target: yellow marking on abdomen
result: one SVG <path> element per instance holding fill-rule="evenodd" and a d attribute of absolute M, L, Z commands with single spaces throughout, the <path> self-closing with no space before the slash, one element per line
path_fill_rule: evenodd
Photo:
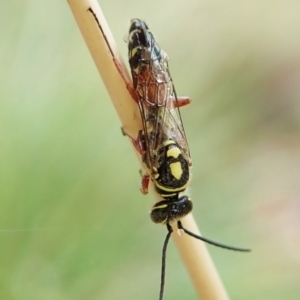
<path fill-rule="evenodd" d="M 135 57 L 134 56 L 137 52 L 139 47 L 138 46 L 134 48 L 133 48 L 131 52 L 131 57 Z"/>
<path fill-rule="evenodd" d="M 164 198 L 165 197 L 169 197 L 176 196 L 177 193 L 169 194 L 162 194 L 160 193 L 159 195 Z"/>
<path fill-rule="evenodd" d="M 165 146 L 172 144 L 174 144 L 176 143 L 172 140 L 167 140 L 162 144 Z"/>
<path fill-rule="evenodd" d="M 176 188 L 171 188 L 173 187 L 168 188 L 159 184 L 156 180 L 155 183 L 154 181 L 156 187 L 163 191 L 173 193 L 181 192 L 181 191 L 185 190 L 189 183 L 189 181 L 184 185 L 180 187 Z M 160 192 L 159 194 L 161 195 Z"/>
<path fill-rule="evenodd" d="M 167 157 L 169 157 L 178 158 L 178 157 L 181 153 L 181 151 L 178 147 L 174 147 L 170 149 L 167 151 Z"/>
<path fill-rule="evenodd" d="M 173 176 L 174 177 L 178 180 L 181 178 L 183 171 L 181 165 L 181 163 L 179 162 L 175 162 L 170 164 L 171 173 Z"/>

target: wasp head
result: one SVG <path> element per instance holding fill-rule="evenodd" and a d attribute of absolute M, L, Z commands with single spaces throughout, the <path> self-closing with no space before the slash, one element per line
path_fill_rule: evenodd
<path fill-rule="evenodd" d="M 193 206 L 191 201 L 189 197 L 185 196 L 178 197 L 178 195 L 177 195 L 172 198 L 158 202 L 153 207 L 150 215 L 153 222 L 155 223 L 168 224 L 172 222 L 180 219 L 185 216 L 192 211 Z"/>

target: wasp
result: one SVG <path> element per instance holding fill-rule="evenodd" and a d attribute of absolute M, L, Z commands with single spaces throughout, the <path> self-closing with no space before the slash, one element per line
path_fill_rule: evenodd
<path fill-rule="evenodd" d="M 175 89 L 168 65 L 168 55 L 160 47 L 145 22 L 139 19 L 132 19 L 130 25 L 128 37 L 128 56 L 132 79 L 132 85 L 127 82 L 127 87 L 133 99 L 137 102 L 141 116 L 143 129 L 139 131 L 137 138 L 131 137 L 133 144 L 141 155 L 144 169 L 142 176 L 141 190 L 143 194 L 147 194 L 150 180 L 152 181 L 155 191 L 162 198 L 152 208 L 150 216 L 154 223 L 166 224 L 168 230 L 163 249 L 163 258 L 160 294 L 159 299 L 163 298 L 166 251 L 168 242 L 173 229 L 170 224 L 176 220 L 178 228 L 193 237 L 217 246 L 238 251 L 249 251 L 249 249 L 238 248 L 224 245 L 194 234 L 183 227 L 180 219 L 192 211 L 193 205 L 189 196 L 183 194 L 190 183 L 192 162 L 185 132 L 179 108 L 192 102 L 188 97 L 177 97 Z"/>
<path fill-rule="evenodd" d="M 145 194 L 148 192 L 148 186 L 150 179 L 152 180 L 155 190 L 163 199 L 153 206 L 151 213 L 151 219 L 156 223 L 168 224 L 173 221 L 181 218 L 189 213 L 192 209 L 192 203 L 189 197 L 180 195 L 188 186 L 190 179 L 190 169 L 192 165 L 189 149 L 179 109 L 180 107 L 189 103 L 189 98 L 185 97 L 178 98 L 176 94 L 173 82 L 169 71 L 168 62 L 168 55 L 159 46 L 145 22 L 138 19 L 133 19 L 129 30 L 128 43 L 128 54 L 133 83 L 133 89 L 135 93 L 135 98 L 140 110 L 143 127 L 138 136 L 133 142 L 136 147 L 141 154 L 144 167 L 146 171 L 142 179 L 141 191 Z"/>

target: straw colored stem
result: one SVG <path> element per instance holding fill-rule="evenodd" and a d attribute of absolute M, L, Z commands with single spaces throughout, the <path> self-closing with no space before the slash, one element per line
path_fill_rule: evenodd
<path fill-rule="evenodd" d="M 173 234 L 173 239 L 177 247 L 183 261 L 188 271 L 198 295 L 201 300 L 227 300 L 229 298 L 207 249 L 206 244 L 186 234 L 181 235 Z M 181 219 L 184 226 L 197 235 L 201 235 L 197 225 L 192 215 L 190 214 Z M 173 226 L 174 233 L 177 233 L 177 227 L 175 223 Z"/>
<path fill-rule="evenodd" d="M 92 56 L 95 64 L 118 114 L 122 124 L 128 134 L 132 136 L 136 136 L 142 125 L 138 107 L 129 94 L 123 79 L 117 69 L 114 63 L 114 59 L 118 61 L 128 82 L 130 81 L 127 70 L 123 61 L 119 54 L 113 37 L 103 14 L 97 1 L 93 0 L 68 0 L 68 2 L 81 33 Z"/>
<path fill-rule="evenodd" d="M 130 82 L 127 70 L 120 56 L 111 32 L 97 1 L 95 0 L 68 0 L 69 5 L 79 28 L 105 85 L 121 121 L 122 125 L 126 132 L 132 136 L 137 136 L 138 132 L 142 127 L 139 111 L 137 106 L 130 95 L 126 87 L 124 80 L 117 69 L 114 60 L 118 61 L 123 72 L 126 81 Z M 173 226 L 174 232 L 172 235 L 174 241 L 189 273 L 199 297 L 203 300 L 228 300 L 227 294 L 211 259 L 204 243 L 185 234 L 181 236 L 177 234 L 177 228 Z M 186 228 L 195 233 L 200 234 L 192 215 L 190 214 L 181 220 Z"/>

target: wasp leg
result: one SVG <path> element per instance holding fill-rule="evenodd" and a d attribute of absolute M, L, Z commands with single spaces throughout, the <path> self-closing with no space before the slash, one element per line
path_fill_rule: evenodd
<path fill-rule="evenodd" d="M 132 142 L 136 150 L 142 155 L 146 152 L 146 147 L 144 133 L 143 135 L 142 130 L 140 130 L 136 139 L 132 139 Z"/>
<path fill-rule="evenodd" d="M 174 98 L 171 100 L 175 101 L 175 107 L 182 107 L 187 105 L 191 103 L 192 101 L 189 97 L 185 96 L 179 96 L 181 97 Z"/>
<path fill-rule="evenodd" d="M 125 84 L 128 91 L 135 102 L 139 102 L 138 101 L 135 90 L 134 89 L 130 81 L 128 81 L 127 77 L 126 77 L 120 63 L 114 56 L 113 61 L 117 70 L 121 76 Z"/>
<path fill-rule="evenodd" d="M 140 189 L 141 193 L 145 195 L 148 194 L 148 190 L 150 179 L 150 178 L 149 174 L 143 172 L 143 170 L 140 170 L 140 174 L 142 178 L 141 182 L 141 186 Z"/>
<path fill-rule="evenodd" d="M 142 155 L 146 152 L 146 148 L 144 134 L 143 136 L 142 130 L 140 130 L 136 139 L 131 136 L 125 131 L 124 127 L 121 127 L 121 132 L 123 136 L 128 136 L 130 138 L 133 145 L 138 152 Z"/>
<path fill-rule="evenodd" d="M 139 140 L 134 140 L 133 138 L 132 143 L 137 151 L 142 155 L 144 152 L 145 154 L 145 150 L 143 142 Z"/>

